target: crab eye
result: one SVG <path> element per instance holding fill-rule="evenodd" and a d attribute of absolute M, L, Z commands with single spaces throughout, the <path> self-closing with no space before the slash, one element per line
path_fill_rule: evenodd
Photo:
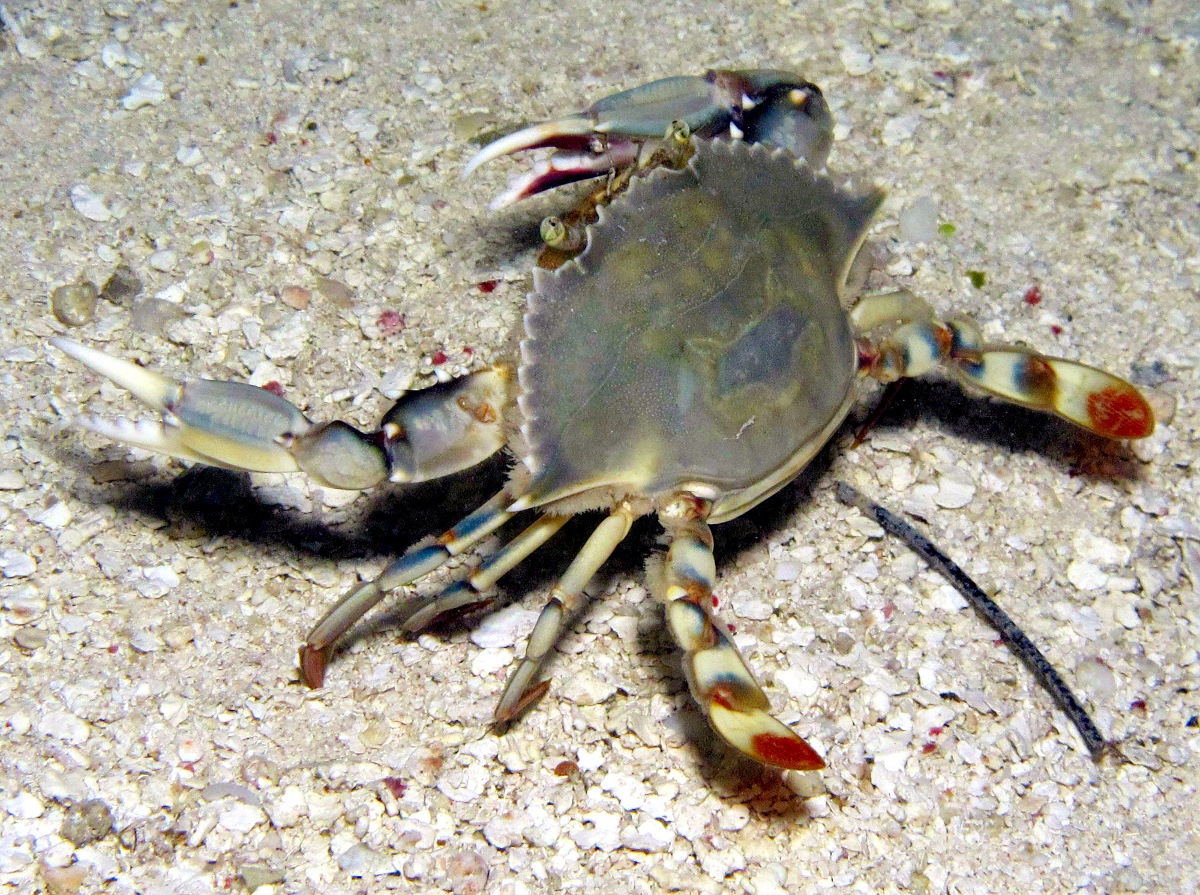
<path fill-rule="evenodd" d="M 668 128 L 665 134 L 665 141 L 679 145 L 685 144 L 690 140 L 692 131 L 686 121 L 679 119 L 675 119 Z"/>
<path fill-rule="evenodd" d="M 763 100 L 751 115 L 746 116 L 746 139 L 784 149 L 798 158 L 804 158 L 813 169 L 820 169 L 824 164 L 832 143 L 833 120 L 821 91 L 813 84 L 778 92 Z"/>
<path fill-rule="evenodd" d="M 559 217 L 549 216 L 542 221 L 540 227 L 540 235 L 545 244 L 553 248 L 560 247 L 566 243 L 568 234 L 567 227 Z"/>

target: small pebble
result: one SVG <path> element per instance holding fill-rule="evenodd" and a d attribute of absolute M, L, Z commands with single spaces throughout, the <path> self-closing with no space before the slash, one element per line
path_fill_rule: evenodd
<path fill-rule="evenodd" d="M 248 892 L 253 892 L 260 887 L 279 884 L 285 882 L 286 876 L 284 872 L 261 864 L 249 864 L 241 867 L 240 874 L 243 884 Z"/>
<path fill-rule="evenodd" d="M 3 354 L 3 360 L 12 363 L 30 363 L 40 360 L 39 355 L 30 348 L 26 346 L 19 347 L 10 349 Z"/>
<path fill-rule="evenodd" d="M 477 652 L 471 662 L 471 673 L 477 677 L 486 678 L 493 676 L 501 670 L 510 666 L 514 659 L 514 653 L 512 649 L 506 648 L 498 648 L 494 649 L 483 649 Z"/>
<path fill-rule="evenodd" d="M 32 521 L 53 530 L 62 529 L 72 520 L 72 514 L 68 505 L 62 501 L 56 501 L 45 509 L 31 516 Z"/>
<path fill-rule="evenodd" d="M 888 120 L 883 128 L 882 141 L 885 146 L 895 146 L 910 141 L 921 121 L 920 117 L 914 114 L 902 116 Z"/>
<path fill-rule="evenodd" d="M 10 816 L 18 819 L 27 820 L 34 819 L 41 816 L 44 811 L 44 804 L 29 792 L 21 792 L 14 797 L 5 802 L 3 807 Z"/>
<path fill-rule="evenodd" d="M 483 827 L 483 835 L 493 847 L 501 850 L 524 843 L 524 831 L 530 822 L 530 817 L 511 809 L 506 811 L 493 815 Z"/>
<path fill-rule="evenodd" d="M 290 285 L 283 287 L 280 292 L 280 297 L 283 302 L 289 306 L 298 310 L 306 310 L 311 302 L 312 294 L 310 290 L 300 286 Z"/>
<path fill-rule="evenodd" d="M 160 250 L 151 254 L 147 260 L 148 265 L 154 269 L 163 272 L 170 272 L 176 267 L 178 258 L 177 253 L 170 250 Z"/>
<path fill-rule="evenodd" d="M 88 281 L 82 280 L 78 283 L 58 287 L 52 291 L 50 298 L 51 310 L 57 320 L 67 326 L 78 326 L 86 324 L 94 318 L 98 295 L 95 285 Z"/>
<path fill-rule="evenodd" d="M 60 836 L 80 847 L 88 845 L 105 837 L 113 830 L 113 818 L 111 810 L 105 802 L 99 799 L 90 799 L 69 805 L 64 813 L 64 817 L 60 831 Z"/>
<path fill-rule="evenodd" d="M 158 651 L 162 645 L 162 640 L 156 633 L 148 631 L 137 631 L 132 634 L 129 639 L 129 644 L 134 651 L 143 654 L 148 654 Z"/>
<path fill-rule="evenodd" d="M 266 817 L 262 809 L 242 802 L 237 802 L 229 808 L 221 812 L 218 816 L 218 822 L 220 826 L 232 832 L 247 833 L 256 826 L 266 821 Z"/>
<path fill-rule="evenodd" d="M 348 308 L 354 305 L 354 290 L 340 281 L 324 277 L 318 277 L 315 284 L 318 293 L 324 298 L 339 307 Z"/>
<path fill-rule="evenodd" d="M 63 858 L 67 862 L 62 866 L 53 866 L 47 857 L 44 861 L 41 871 L 48 895 L 74 895 L 79 892 L 91 868 L 84 862 L 70 863 L 71 857 L 69 853 Z"/>
<path fill-rule="evenodd" d="M 967 506 L 973 498 L 977 487 L 963 476 L 952 474 L 939 476 L 937 492 L 933 496 L 934 502 L 940 507 L 948 509 L 957 509 Z"/>
<path fill-rule="evenodd" d="M 532 629 L 539 613 L 516 605 L 511 605 L 486 617 L 470 632 L 471 642 L 478 647 L 485 649 L 496 649 L 513 646 L 520 640 L 525 638 Z"/>
<path fill-rule="evenodd" d="M 561 693 L 563 698 L 578 705 L 597 705 L 603 703 L 614 695 L 617 689 L 615 684 L 604 680 L 587 671 L 579 671 L 563 682 Z"/>
<path fill-rule="evenodd" d="M 51 711 L 43 715 L 37 723 L 37 729 L 39 733 L 59 739 L 71 745 L 79 745 L 86 741 L 90 734 L 90 724 L 82 719 L 66 711 Z"/>
<path fill-rule="evenodd" d="M 181 146 L 176 153 L 176 161 L 184 167 L 193 167 L 199 164 L 204 159 L 201 151 L 197 146 Z"/>
<path fill-rule="evenodd" d="M 386 861 L 385 856 L 360 843 L 356 843 L 341 854 L 337 860 L 338 867 L 350 876 L 359 878 L 377 875 L 382 869 L 385 873 L 384 864 L 390 871 L 390 862 Z"/>
<path fill-rule="evenodd" d="M 26 480 L 24 476 L 21 472 L 13 470 L 0 470 L 0 491 L 19 491 L 26 487 Z"/>
<path fill-rule="evenodd" d="M 1097 590 L 1104 587 L 1108 580 L 1109 576 L 1097 566 L 1085 560 L 1075 559 L 1068 565 L 1067 578 L 1072 585 L 1079 590 L 1086 591 Z"/>
<path fill-rule="evenodd" d="M 476 852 L 463 850 L 453 854 L 446 863 L 446 879 L 455 895 L 481 895 L 487 887 L 489 870 L 486 860 Z"/>
<path fill-rule="evenodd" d="M 938 210 L 937 204 L 930 197 L 921 197 L 909 205 L 900 213 L 899 220 L 900 231 L 903 239 L 909 242 L 932 242 L 938 234 L 937 226 Z"/>
<path fill-rule="evenodd" d="M 776 579 L 785 582 L 797 580 L 802 569 L 802 564 L 795 561 L 782 561 L 776 565 Z"/>
<path fill-rule="evenodd" d="M 1104 704 L 1113 697 L 1116 691 L 1116 678 L 1111 668 L 1098 659 L 1092 659 L 1084 660 L 1075 667 L 1075 679 L 1080 691 L 1088 694 L 1089 699 L 1098 704 Z"/>
<path fill-rule="evenodd" d="M 17 578 L 28 577 L 36 571 L 37 565 L 35 560 L 29 555 L 19 551 L 10 549 L 0 552 L 0 573 L 6 578 Z"/>
<path fill-rule="evenodd" d="M 204 748 L 201 742 L 191 737 L 187 737 L 180 741 L 177 748 L 177 753 L 180 761 L 187 762 L 196 762 L 202 759 L 204 755 Z"/>
<path fill-rule="evenodd" d="M 194 629 L 189 625 L 181 625 L 167 629 L 163 635 L 163 641 L 170 649 L 178 649 L 183 647 L 194 640 Z"/>
<path fill-rule="evenodd" d="M 129 325 L 136 331 L 149 335 L 161 336 L 169 326 L 187 316 L 185 310 L 170 302 L 156 298 L 149 298 L 136 302 L 133 306 Z"/>
<path fill-rule="evenodd" d="M 77 184 L 70 189 L 70 198 L 73 206 L 78 213 L 87 219 L 96 222 L 106 222 L 112 220 L 113 215 L 102 196 L 83 184 Z"/>
<path fill-rule="evenodd" d="M 582 816 L 583 827 L 569 834 L 579 848 L 606 851 L 613 851 L 620 846 L 620 838 L 619 834 L 620 816 L 605 812 L 590 812 Z"/>
<path fill-rule="evenodd" d="M 33 622 L 45 612 L 47 605 L 46 597 L 32 586 L 21 586 L 4 590 L 3 607 L 6 613 L 6 621 L 13 625 L 24 625 Z"/>
<path fill-rule="evenodd" d="M 734 612 L 739 618 L 754 620 L 764 620 L 769 618 L 775 613 L 771 604 L 765 600 L 749 594 L 742 594 L 730 602 Z"/>
<path fill-rule="evenodd" d="M 130 112 L 148 106 L 156 106 L 165 101 L 167 97 L 162 81 L 153 74 L 145 74 L 135 81 L 129 92 L 121 101 L 122 107 Z"/>
<path fill-rule="evenodd" d="M 872 57 L 864 48 L 858 45 L 849 45 L 841 50 L 840 59 L 847 74 L 853 77 L 863 76 L 873 70 L 874 64 Z"/>
<path fill-rule="evenodd" d="M 33 652 L 45 646 L 48 641 L 48 636 L 46 632 L 39 628 L 27 626 L 19 629 L 14 636 L 14 640 L 20 648 L 28 652 Z"/>
<path fill-rule="evenodd" d="M 622 845 L 634 851 L 650 853 L 660 852 L 668 850 L 676 838 L 674 831 L 665 824 L 658 820 L 651 818 L 645 820 L 634 829 L 629 829 L 622 837 Z"/>
<path fill-rule="evenodd" d="M 358 736 L 360 741 L 366 748 L 376 748 L 385 744 L 390 736 L 390 728 L 385 722 L 379 721 L 371 721 Z"/>
<path fill-rule="evenodd" d="M 121 306 L 130 304 L 142 291 L 143 285 L 132 269 L 122 264 L 116 268 L 108 280 L 101 289 L 100 297 L 114 305 Z"/>

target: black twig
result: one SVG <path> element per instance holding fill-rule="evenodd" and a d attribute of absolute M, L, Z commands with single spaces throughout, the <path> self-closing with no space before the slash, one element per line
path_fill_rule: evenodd
<path fill-rule="evenodd" d="M 962 569 L 927 538 L 898 516 L 868 498 L 846 483 L 837 482 L 837 498 L 844 504 L 855 507 L 875 521 L 889 533 L 901 539 L 933 569 L 943 575 L 996 631 L 1010 649 L 1026 666 L 1062 709 L 1079 732 L 1094 760 L 1099 760 L 1107 750 L 1109 745 L 1078 699 L 1049 661 L 1013 620 Z"/>

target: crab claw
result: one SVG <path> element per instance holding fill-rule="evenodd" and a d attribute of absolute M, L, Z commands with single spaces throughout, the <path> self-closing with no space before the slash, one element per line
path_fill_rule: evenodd
<path fill-rule="evenodd" d="M 387 412 L 378 431 L 364 434 L 341 420 L 317 425 L 291 403 L 269 391 L 244 383 L 198 379 L 179 382 L 70 340 L 54 338 L 55 347 L 124 388 L 161 415 L 161 420 L 135 422 L 86 417 L 83 426 L 114 440 L 189 461 L 245 471 L 279 473 L 302 471 L 321 485 L 346 490 L 368 489 L 385 481 L 416 482 L 447 475 L 475 465 L 498 451 L 504 444 L 503 416 L 512 374 L 508 367 L 498 366 L 406 394 Z"/>
<path fill-rule="evenodd" d="M 52 339 L 53 346 L 120 386 L 162 415 L 162 420 L 134 422 L 122 418 L 112 421 L 93 416 L 81 420 L 87 429 L 117 441 L 179 458 L 223 467 L 262 472 L 292 472 L 300 469 L 296 459 L 282 444 L 311 430 L 312 424 L 294 405 L 263 389 L 243 383 L 198 380 L 182 383 L 63 337 Z"/>
<path fill-rule="evenodd" d="M 583 112 L 557 120 L 531 125 L 484 146 L 466 165 L 464 177 L 492 159 L 532 149 L 552 148 L 558 151 L 515 182 L 491 204 L 495 209 L 563 184 L 593 177 L 638 162 L 641 146 L 660 139 L 674 121 L 684 122 L 695 137 L 745 139 L 782 148 L 820 168 L 831 144 L 832 121 L 819 88 L 795 74 L 773 70 L 713 71 L 701 76 L 677 76 L 656 81 L 603 98 Z"/>

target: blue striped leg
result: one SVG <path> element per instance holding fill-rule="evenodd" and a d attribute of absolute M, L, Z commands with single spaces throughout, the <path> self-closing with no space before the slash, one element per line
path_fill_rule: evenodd
<path fill-rule="evenodd" d="M 319 688 L 323 683 L 329 648 L 346 631 L 381 600 L 387 592 L 408 584 L 437 569 L 453 557 L 472 547 L 514 516 L 508 509 L 511 499 L 507 493 L 502 491 L 431 543 L 412 547 L 375 579 L 361 584 L 336 603 L 312 630 L 300 650 L 300 667 L 302 679 L 310 687 Z"/>
<path fill-rule="evenodd" d="M 660 585 L 671 632 L 685 653 L 684 668 L 692 695 L 706 714 L 713 729 L 734 749 L 764 764 L 795 770 L 818 770 L 826 764 L 810 745 L 769 713 L 769 701 L 725 630 L 713 618 L 710 611 L 715 573 L 711 531 L 706 520 L 711 507 L 710 502 L 682 494 L 661 509 L 658 516 L 670 542 L 664 572 Z"/>
<path fill-rule="evenodd" d="M 621 501 L 597 527 L 563 575 L 542 611 L 528 640 L 525 656 L 510 677 L 493 716 L 498 724 L 512 719 L 548 689 L 549 680 L 533 683 L 546 656 L 562 634 L 566 623 L 581 607 L 583 589 L 628 533 L 635 515 L 627 502 Z"/>
<path fill-rule="evenodd" d="M 412 633 L 423 629 L 448 612 L 489 602 L 485 594 L 505 575 L 557 533 L 570 517 L 557 515 L 543 515 L 501 548 L 485 558 L 479 568 L 466 578 L 454 583 L 435 596 L 420 602 L 402 625 L 403 630 Z"/>

